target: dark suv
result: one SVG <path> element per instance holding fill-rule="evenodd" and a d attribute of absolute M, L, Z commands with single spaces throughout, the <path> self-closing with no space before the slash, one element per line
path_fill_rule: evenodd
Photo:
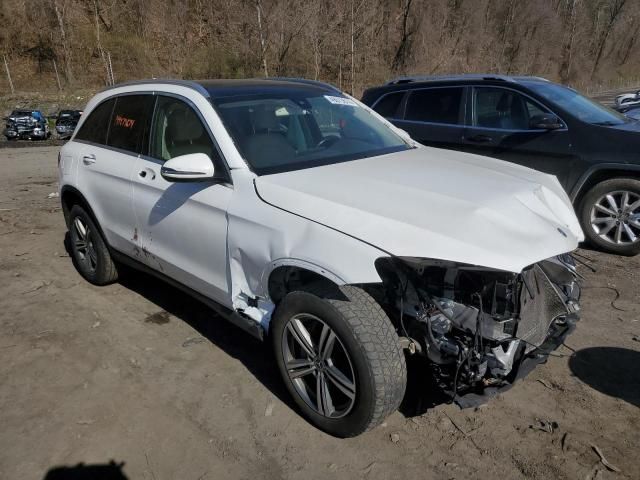
<path fill-rule="evenodd" d="M 589 99 L 572 89 L 537 77 L 513 77 L 490 75 L 463 75 L 451 77 L 404 77 L 365 91 L 362 101 L 406 131 L 418 142 L 430 146 L 459 150 L 497 158 L 536 169 L 556 176 L 571 198 L 586 236 L 593 244 L 611 253 L 634 255 L 640 252 L 640 123 Z"/>

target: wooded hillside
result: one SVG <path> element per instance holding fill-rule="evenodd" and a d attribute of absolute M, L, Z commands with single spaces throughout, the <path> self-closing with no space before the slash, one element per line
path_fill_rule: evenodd
<path fill-rule="evenodd" d="M 269 76 L 298 76 L 328 81 L 358 95 L 364 87 L 407 73 L 437 74 L 442 73 L 485 72 L 536 74 L 582 87 L 639 78 L 640 0 L 226 0 L 1 0 L 0 5 L 0 53 L 6 57 L 16 91 L 57 90 L 56 67 L 62 89 L 94 87 L 135 78 L 158 77 L 205 78 Z M 7 93 L 9 86 L 1 57 L 0 92 Z"/>

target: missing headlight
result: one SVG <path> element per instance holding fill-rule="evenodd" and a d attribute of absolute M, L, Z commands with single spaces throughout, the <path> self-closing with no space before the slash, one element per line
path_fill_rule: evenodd
<path fill-rule="evenodd" d="M 562 320 L 577 310 L 579 291 L 575 269 L 567 255 L 539 262 L 520 273 L 514 273 L 445 261 L 411 258 L 380 258 L 376 265 L 384 283 L 388 309 L 399 324 L 400 333 L 419 345 L 415 350 L 428 358 L 433 364 L 438 383 L 455 397 L 460 393 L 477 391 L 510 383 L 516 376 L 521 363 L 548 339 L 555 320 Z"/>

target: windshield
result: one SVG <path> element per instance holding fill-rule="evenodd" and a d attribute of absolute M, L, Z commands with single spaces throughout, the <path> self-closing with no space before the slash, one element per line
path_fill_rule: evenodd
<path fill-rule="evenodd" d="M 621 114 L 597 102 L 590 99 L 567 87 L 551 83 L 532 82 L 528 84 L 529 88 L 543 97 L 559 106 L 582 121 L 596 125 L 618 125 L 626 123 L 628 120 Z"/>
<path fill-rule="evenodd" d="M 216 98 L 213 103 L 239 151 L 258 175 L 263 175 L 365 158 L 413 148 L 382 121 L 352 100 L 337 93 L 316 92 L 288 90 L 284 93 L 280 90 L 272 93 Z"/>

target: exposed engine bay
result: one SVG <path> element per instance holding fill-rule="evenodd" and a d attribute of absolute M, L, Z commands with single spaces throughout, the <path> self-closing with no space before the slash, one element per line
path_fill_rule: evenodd
<path fill-rule="evenodd" d="M 573 329 L 578 318 L 580 289 L 574 260 L 568 253 L 539 262 L 516 273 L 445 261 L 414 258 L 382 258 L 375 264 L 383 279 L 387 307 L 391 316 L 395 319 L 405 347 L 412 353 L 423 355 L 431 361 L 436 383 L 462 407 L 483 403 L 482 396 L 508 388 L 516 379 L 525 375 L 538 363 L 544 362 L 551 351 L 558 347 Z"/>

